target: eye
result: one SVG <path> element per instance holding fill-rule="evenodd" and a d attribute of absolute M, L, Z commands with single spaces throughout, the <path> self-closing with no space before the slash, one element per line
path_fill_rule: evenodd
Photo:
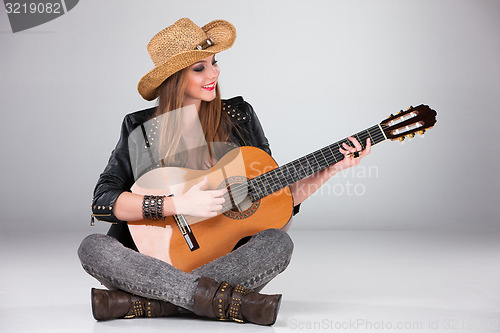
<path fill-rule="evenodd" d="M 212 66 L 213 65 L 217 64 L 218 61 L 214 58 L 212 62 Z"/>
<path fill-rule="evenodd" d="M 194 68 L 193 67 L 193 71 L 198 72 L 199 72 L 203 71 L 205 67 L 202 65 Z"/>

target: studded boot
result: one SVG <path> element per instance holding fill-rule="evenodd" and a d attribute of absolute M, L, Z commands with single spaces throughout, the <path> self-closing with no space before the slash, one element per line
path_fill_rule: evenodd
<path fill-rule="evenodd" d="M 239 322 L 248 322 L 261 325 L 273 325 L 276 320 L 281 300 L 281 295 L 268 295 L 260 294 L 250 289 L 246 289 L 240 285 L 231 286 L 228 282 L 223 282 L 219 283 L 207 277 L 201 277 L 195 292 L 194 301 L 194 312 L 196 315 L 224 320 L 233 320 Z"/>
<path fill-rule="evenodd" d="M 104 290 L 92 288 L 91 294 L 92 312 L 95 319 L 101 321 L 122 318 L 147 317 L 161 317 L 174 315 L 179 313 L 178 307 L 170 303 L 162 301 L 150 299 L 138 296 L 119 290 Z"/>

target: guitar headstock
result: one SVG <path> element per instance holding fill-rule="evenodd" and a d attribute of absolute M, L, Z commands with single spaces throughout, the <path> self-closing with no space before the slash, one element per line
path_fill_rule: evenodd
<path fill-rule="evenodd" d="M 424 134 L 426 130 L 431 128 L 435 125 L 437 112 L 426 105 L 420 105 L 416 107 L 412 107 L 412 106 L 405 111 L 400 111 L 398 114 L 390 116 L 379 124 L 384 132 L 387 139 L 394 140 L 398 139 L 402 142 L 406 137 L 413 138 L 415 133 Z"/>

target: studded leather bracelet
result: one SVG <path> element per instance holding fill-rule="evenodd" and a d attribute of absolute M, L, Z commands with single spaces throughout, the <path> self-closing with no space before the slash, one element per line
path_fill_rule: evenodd
<path fill-rule="evenodd" d="M 160 220 L 164 220 L 163 210 L 163 206 L 165 195 L 158 196 L 152 195 L 145 195 L 143 201 L 142 205 L 143 211 L 143 215 L 144 219 Z"/>

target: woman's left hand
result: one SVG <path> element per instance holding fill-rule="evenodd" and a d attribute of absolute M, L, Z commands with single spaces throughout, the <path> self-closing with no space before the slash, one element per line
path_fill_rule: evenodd
<path fill-rule="evenodd" d="M 370 153 L 371 149 L 371 142 L 368 137 L 366 141 L 366 146 L 363 151 L 361 145 L 356 138 L 352 137 L 347 138 L 353 143 L 354 147 L 352 147 L 343 142 L 342 147 L 344 148 L 339 148 L 339 151 L 345 156 L 343 160 L 331 166 L 331 167 L 335 173 L 339 172 L 343 170 L 359 164 L 362 158 L 366 156 Z M 352 154 L 357 153 L 359 156 L 355 158 Z"/>

